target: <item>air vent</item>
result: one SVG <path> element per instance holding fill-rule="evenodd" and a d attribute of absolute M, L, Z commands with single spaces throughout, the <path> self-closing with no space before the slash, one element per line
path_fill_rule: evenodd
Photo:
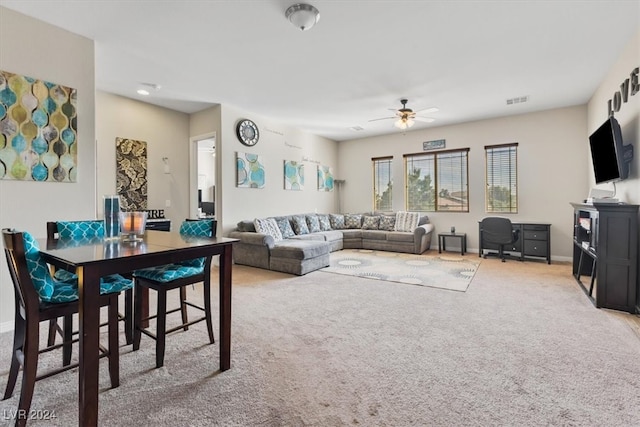
<path fill-rule="evenodd" d="M 521 97 L 517 97 L 509 99 L 506 100 L 506 104 L 509 105 L 517 104 L 527 102 L 529 98 L 529 96 L 519 96 Z"/>
<path fill-rule="evenodd" d="M 353 131 L 363 131 L 364 129 L 363 127 L 359 126 L 355 126 L 348 128 Z"/>

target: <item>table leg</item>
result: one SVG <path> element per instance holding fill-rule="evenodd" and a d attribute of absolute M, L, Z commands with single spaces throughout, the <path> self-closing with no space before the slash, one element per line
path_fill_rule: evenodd
<path fill-rule="evenodd" d="M 465 241 L 464 236 L 460 236 L 461 256 L 462 254 L 463 256 L 465 252 L 465 248 L 464 241 Z"/>
<path fill-rule="evenodd" d="M 220 370 L 223 371 L 230 369 L 230 354 L 231 332 L 231 301 L 232 279 L 232 245 L 224 245 L 223 253 L 220 255 L 219 278 L 220 320 Z"/>
<path fill-rule="evenodd" d="M 78 372 L 79 384 L 79 426 L 98 426 L 98 379 L 100 314 L 99 295 L 99 277 L 98 272 L 86 267 L 80 267 L 76 272 L 78 276 L 79 306 L 79 368 Z"/>

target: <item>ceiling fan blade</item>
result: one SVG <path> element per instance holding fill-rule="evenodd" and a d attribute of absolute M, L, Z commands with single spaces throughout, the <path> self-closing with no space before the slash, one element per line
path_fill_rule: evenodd
<path fill-rule="evenodd" d="M 414 119 L 412 120 L 423 122 L 430 123 L 436 120 L 432 118 L 424 117 L 417 116 L 412 118 Z"/>
<path fill-rule="evenodd" d="M 391 117 L 387 117 L 375 119 L 369 120 L 368 122 L 378 121 L 380 120 L 397 119 L 396 115 Z"/>
<path fill-rule="evenodd" d="M 439 110 L 439 108 L 435 107 L 431 107 L 426 109 L 415 112 L 419 114 L 422 113 L 429 113 L 438 112 Z"/>

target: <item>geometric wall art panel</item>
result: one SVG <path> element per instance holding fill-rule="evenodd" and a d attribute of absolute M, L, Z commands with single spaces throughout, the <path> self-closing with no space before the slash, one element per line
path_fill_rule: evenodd
<path fill-rule="evenodd" d="M 77 89 L 0 70 L 0 179 L 48 182 L 77 182 Z"/>
<path fill-rule="evenodd" d="M 120 206 L 122 211 L 138 211 L 147 209 L 147 142 L 117 137 L 116 140 L 116 191 L 120 198 Z"/>
<path fill-rule="evenodd" d="M 237 152 L 236 157 L 237 181 L 237 187 L 244 188 L 263 188 L 265 184 L 265 168 L 261 156 L 256 154 Z"/>
<path fill-rule="evenodd" d="M 334 185 L 334 180 L 332 171 L 331 167 L 318 165 L 317 169 L 318 187 L 318 191 L 333 191 Z"/>
<path fill-rule="evenodd" d="M 295 161 L 290 161 L 284 160 L 284 186 L 285 190 L 304 190 L 304 163 Z"/>

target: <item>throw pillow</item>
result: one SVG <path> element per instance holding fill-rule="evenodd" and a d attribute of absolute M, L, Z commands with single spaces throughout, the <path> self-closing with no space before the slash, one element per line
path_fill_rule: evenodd
<path fill-rule="evenodd" d="M 329 214 L 329 216 L 331 228 L 336 230 L 345 228 L 345 219 L 344 215 L 340 214 Z"/>
<path fill-rule="evenodd" d="M 319 214 L 318 217 L 319 222 L 321 231 L 328 231 L 332 230 L 330 220 L 328 215 L 324 214 Z"/>
<path fill-rule="evenodd" d="M 321 230 L 319 220 L 317 215 L 306 215 L 306 220 L 309 230 L 310 233 L 320 232 Z"/>
<path fill-rule="evenodd" d="M 376 230 L 379 229 L 379 225 L 380 217 L 376 216 L 364 216 L 363 220 L 362 229 L 372 230 Z"/>
<path fill-rule="evenodd" d="M 378 228 L 381 230 L 390 231 L 394 231 L 395 229 L 396 217 L 391 215 L 384 215 L 380 216 L 379 224 Z"/>
<path fill-rule="evenodd" d="M 306 219 L 304 215 L 296 215 L 292 217 L 292 224 L 291 224 L 295 233 L 295 234 L 299 235 L 308 234 L 309 232 L 308 225 L 307 227 Z"/>
<path fill-rule="evenodd" d="M 346 214 L 345 217 L 345 227 L 349 229 L 360 228 L 361 228 L 362 224 L 362 215 L 356 214 Z"/>
<path fill-rule="evenodd" d="M 274 241 L 278 241 L 283 240 L 282 234 L 274 218 L 258 219 L 256 218 L 254 221 L 255 227 L 257 232 L 273 237 Z"/>
<path fill-rule="evenodd" d="M 245 220 L 244 220 L 237 223 L 237 231 L 242 232 L 256 232 L 256 230 L 255 225 L 253 221 Z"/>
<path fill-rule="evenodd" d="M 395 231 L 409 232 L 413 232 L 417 228 L 420 217 L 420 213 L 416 212 L 397 211 L 396 216 Z"/>
<path fill-rule="evenodd" d="M 276 220 L 277 225 L 281 232 L 284 239 L 294 236 L 295 234 L 292 228 L 288 217 L 275 217 L 275 222 Z"/>

